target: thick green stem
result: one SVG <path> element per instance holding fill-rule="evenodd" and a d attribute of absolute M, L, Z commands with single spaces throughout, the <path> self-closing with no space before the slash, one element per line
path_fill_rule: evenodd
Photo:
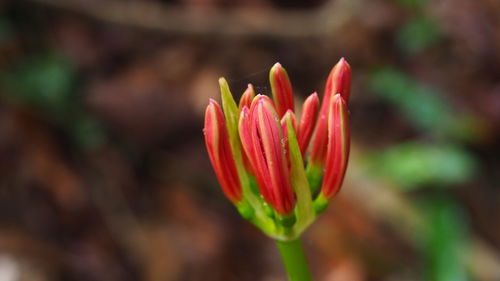
<path fill-rule="evenodd" d="M 300 239 L 290 241 L 277 241 L 277 245 L 284 263 L 284 265 L 290 281 L 312 281 L 311 275 L 309 269 L 305 255 L 302 246 Z"/>

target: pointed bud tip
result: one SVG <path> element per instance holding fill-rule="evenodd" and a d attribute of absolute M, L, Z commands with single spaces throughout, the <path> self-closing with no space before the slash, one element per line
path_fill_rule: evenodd
<path fill-rule="evenodd" d="M 270 75 L 275 79 L 276 79 L 280 76 L 284 74 L 286 75 L 286 71 L 285 73 L 283 66 L 278 62 L 274 64 L 270 71 Z"/>
<path fill-rule="evenodd" d="M 278 69 L 282 67 L 282 65 L 278 62 L 277 62 L 273 65 L 272 69 Z"/>
<path fill-rule="evenodd" d="M 319 104 L 319 97 L 317 93 L 318 92 L 313 92 L 312 94 L 307 97 L 304 103 L 318 102 Z"/>
<path fill-rule="evenodd" d="M 342 66 L 350 69 L 350 65 L 344 57 L 343 57 L 339 60 L 338 64 Z"/>
<path fill-rule="evenodd" d="M 334 103 L 336 103 L 340 102 L 344 104 L 345 104 L 345 100 L 340 93 L 338 93 L 334 95 L 333 98 Z"/>
<path fill-rule="evenodd" d="M 211 99 L 210 98 L 206 108 L 206 112 L 209 112 L 207 111 L 213 110 L 213 109 L 215 105 L 213 104 L 216 104 L 215 100 Z"/>
<path fill-rule="evenodd" d="M 246 89 L 240 98 L 239 105 L 240 111 L 243 107 L 244 106 L 250 106 L 255 95 L 255 92 L 253 88 L 252 84 L 248 84 L 247 88 Z"/>
<path fill-rule="evenodd" d="M 222 87 L 228 85 L 227 81 L 224 77 L 220 77 L 218 80 L 220 86 Z"/>
<path fill-rule="evenodd" d="M 346 107 L 346 102 L 344 98 L 341 94 L 337 93 L 339 94 L 335 94 L 332 100 L 332 106 L 336 106 L 337 105 L 342 107 Z"/>
<path fill-rule="evenodd" d="M 265 101 L 265 100 L 269 98 L 265 95 L 259 94 L 255 96 L 254 100 L 255 100 L 260 103 Z"/>
<path fill-rule="evenodd" d="M 338 63 L 346 65 L 349 65 L 348 61 L 344 58 L 346 57 L 342 57 L 340 58 Z"/>
<path fill-rule="evenodd" d="M 285 114 L 283 116 L 281 120 L 282 124 L 286 124 L 285 123 L 287 119 L 293 120 L 295 120 L 295 115 L 293 111 L 289 109 L 290 110 L 287 110 Z M 292 121 L 294 122 L 296 121 Z"/>

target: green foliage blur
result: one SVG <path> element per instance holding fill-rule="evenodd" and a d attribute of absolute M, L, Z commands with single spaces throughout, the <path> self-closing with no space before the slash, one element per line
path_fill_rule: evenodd
<path fill-rule="evenodd" d="M 424 187 L 439 188 L 450 188 L 456 185 L 472 180 L 475 174 L 476 166 L 473 156 L 464 149 L 459 147 L 448 144 L 428 144 L 421 142 L 408 142 L 395 145 L 382 151 L 373 153 L 370 160 L 373 171 L 376 175 L 391 179 L 399 187 L 407 191 Z"/>
<path fill-rule="evenodd" d="M 470 279 L 465 269 L 464 252 L 467 247 L 468 220 L 454 195 L 453 189 L 474 180 L 479 166 L 475 157 L 467 148 L 467 143 L 474 140 L 477 136 L 478 121 L 452 104 L 445 98 L 445 94 L 433 87 L 412 78 L 412 74 L 392 65 L 378 65 L 369 77 L 368 83 L 374 94 L 392 106 L 416 131 L 416 137 L 412 140 L 396 143 L 385 149 L 371 153 L 367 158 L 371 172 L 377 176 L 391 181 L 394 187 L 399 188 L 404 192 L 423 191 L 415 200 L 416 207 L 423 212 L 426 223 L 426 229 L 415 235 L 416 242 L 421 246 L 420 250 L 425 258 L 425 280 L 438 281 L 464 281 Z M 422 12 L 427 4 L 423 1 L 395 1 L 415 12 L 415 16 L 399 27 L 395 43 L 402 53 L 409 57 L 424 52 L 443 41 L 439 24 L 428 15 Z"/>
<path fill-rule="evenodd" d="M 4 87 L 5 98 L 11 102 L 20 104 L 31 108 L 49 121 L 63 127 L 77 146 L 88 147 L 94 147 L 103 141 L 104 134 L 98 121 L 88 114 L 84 109 L 77 86 L 78 85 L 76 71 L 70 60 L 55 52 L 34 55 L 19 62 L 6 72 L 0 73 L 0 80 Z M 0 41 L 1 37 L 1 23 L 0 25 Z"/>

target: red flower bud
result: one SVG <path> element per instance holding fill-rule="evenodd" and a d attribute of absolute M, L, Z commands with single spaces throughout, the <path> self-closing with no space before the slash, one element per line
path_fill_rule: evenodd
<path fill-rule="evenodd" d="M 263 161 L 256 153 L 253 142 L 252 135 L 252 129 L 255 129 L 253 125 L 251 116 L 250 115 L 250 110 L 246 105 L 241 109 L 239 123 L 238 127 L 240 139 L 244 154 L 249 164 L 251 172 L 255 176 L 259 189 L 261 192 L 262 196 L 266 202 L 271 202 L 272 198 L 267 184 L 268 177 L 266 171 L 259 171 L 259 165 L 258 161 Z"/>
<path fill-rule="evenodd" d="M 239 106 L 240 112 L 244 106 L 246 106 L 250 109 L 251 103 L 255 95 L 255 92 L 252 84 L 248 84 L 247 88 L 243 94 L 240 99 Z"/>
<path fill-rule="evenodd" d="M 287 73 L 280 63 L 276 63 L 272 68 L 270 72 L 270 81 L 273 95 L 274 103 L 276 106 L 279 118 L 283 117 L 287 110 L 291 110 L 294 111 L 294 103 L 292 91 L 292 87 Z"/>
<path fill-rule="evenodd" d="M 243 108 L 247 107 L 247 109 L 250 108 L 252 101 L 255 96 L 255 92 L 252 84 L 249 83 L 246 90 L 245 91 L 242 95 L 240 99 L 239 106 L 240 114 L 243 110 Z M 243 163 L 245 168 L 249 173 L 251 170 L 251 166 L 249 162 L 249 160 L 245 153 L 242 153 Z"/>
<path fill-rule="evenodd" d="M 351 67 L 344 58 L 341 58 L 337 64 L 333 67 L 328 77 L 325 89 L 325 98 L 329 98 L 336 94 L 340 94 L 345 101 L 348 101 L 350 95 L 351 81 Z"/>
<path fill-rule="evenodd" d="M 332 68 L 326 84 L 325 92 L 314 135 L 313 142 L 311 149 L 311 155 L 310 160 L 314 165 L 323 166 L 325 161 L 327 146 L 327 132 L 328 128 L 327 121 L 330 101 L 333 95 L 340 94 L 346 102 L 350 94 L 351 74 L 351 68 L 345 59 L 341 58 L 339 62 Z"/>
<path fill-rule="evenodd" d="M 206 145 L 210 160 L 223 191 L 230 201 L 236 203 L 242 199 L 242 191 L 240 181 L 235 164 L 230 144 L 224 116 L 220 107 L 214 100 L 211 99 L 205 113 L 205 123 L 204 132 Z"/>
<path fill-rule="evenodd" d="M 346 103 L 340 94 L 336 94 L 331 101 L 328 117 L 328 145 L 326 159 L 326 164 L 322 187 L 322 193 L 326 198 L 330 198 L 338 192 L 340 188 L 346 171 L 349 153 L 350 140 L 349 133 L 349 126 L 347 106 Z"/>
<path fill-rule="evenodd" d="M 297 136 L 299 145 L 302 155 L 305 154 L 310 141 L 317 117 L 317 113 L 319 106 L 319 100 L 318 96 L 316 92 L 312 93 L 305 101 L 302 110 L 302 115 L 300 121 L 300 126 L 298 130 L 298 134 Z"/>
<path fill-rule="evenodd" d="M 290 181 L 290 176 L 284 146 L 282 129 L 275 109 L 270 99 L 266 96 L 260 96 L 255 97 L 249 110 L 243 109 L 240 118 L 240 122 L 239 129 L 242 146 L 249 159 L 253 171 L 264 199 L 281 215 L 286 215 L 291 213 L 295 205 L 295 198 Z"/>
<path fill-rule="evenodd" d="M 286 123 L 287 115 L 291 115 L 290 116 L 294 130 L 295 130 L 296 133 L 298 129 L 297 124 L 296 117 L 293 111 L 289 110 L 288 110 L 282 118 L 280 122 L 280 123 L 282 127 L 283 134 L 285 139 L 287 138 L 287 125 Z"/>

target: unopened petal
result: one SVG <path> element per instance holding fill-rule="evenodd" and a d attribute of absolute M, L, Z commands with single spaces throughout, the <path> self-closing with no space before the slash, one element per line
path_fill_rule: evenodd
<path fill-rule="evenodd" d="M 273 97 L 274 101 L 279 117 L 282 118 L 288 109 L 294 111 L 294 103 L 291 83 L 289 79 L 288 75 L 285 69 L 278 62 L 271 68 L 270 75 L 270 80 Z"/>
<path fill-rule="evenodd" d="M 252 101 L 255 96 L 255 92 L 252 84 L 248 84 L 247 88 L 243 94 L 240 99 L 239 106 L 240 112 L 244 106 L 250 108 Z"/>
<path fill-rule="evenodd" d="M 219 105 L 211 99 L 205 113 L 205 128 L 204 126 L 205 141 L 209 157 L 219 182 L 222 188 L 224 193 L 228 199 L 235 203 L 239 202 L 242 196 L 241 185 L 236 168 L 230 144 L 223 113 Z"/>
<path fill-rule="evenodd" d="M 304 155 L 309 145 L 310 140 L 316 123 L 318 112 L 319 104 L 319 100 L 318 96 L 316 92 L 312 93 L 305 101 L 303 106 L 298 133 L 298 141 L 299 145 L 302 155 Z"/>
<path fill-rule="evenodd" d="M 348 62 L 342 57 L 337 64 L 333 67 L 329 75 L 325 89 L 325 97 L 329 96 L 328 98 L 332 97 L 333 95 L 340 94 L 345 101 L 348 101 L 350 95 L 351 85 L 351 68 Z"/>
<path fill-rule="evenodd" d="M 293 209 L 295 201 L 294 194 L 291 186 L 289 170 L 288 170 L 283 139 L 282 129 L 273 106 L 265 99 L 259 99 L 256 107 L 253 113 L 257 127 L 257 130 L 260 141 L 259 145 L 261 152 L 265 158 L 265 162 L 269 175 L 269 190 L 272 194 L 273 202 L 270 202 L 279 214 L 289 214 Z"/>
<path fill-rule="evenodd" d="M 316 127 L 313 138 L 313 142 L 311 148 L 311 155 L 310 159 L 316 166 L 323 166 L 325 161 L 328 140 L 327 139 L 328 123 L 327 121 L 330 101 L 333 95 L 339 94 L 347 101 L 350 94 L 351 80 L 351 70 L 350 66 L 344 58 L 341 58 L 339 62 L 332 68 L 326 84 L 325 91 Z"/>
<path fill-rule="evenodd" d="M 330 198 L 336 194 L 339 191 L 343 181 L 348 161 L 350 142 L 349 129 L 348 112 L 346 103 L 339 93 L 332 98 L 328 120 L 328 145 L 325 171 L 322 188 L 322 193 L 326 198 Z"/>

